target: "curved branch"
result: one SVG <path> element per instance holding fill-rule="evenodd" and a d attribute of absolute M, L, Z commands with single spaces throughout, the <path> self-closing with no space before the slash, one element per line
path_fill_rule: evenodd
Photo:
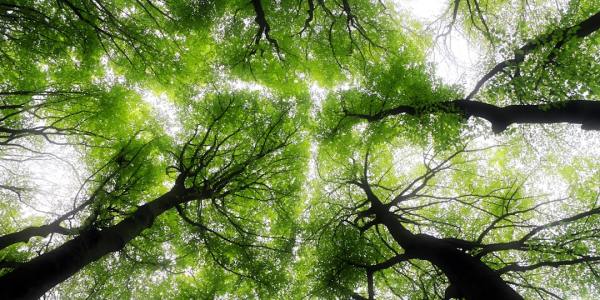
<path fill-rule="evenodd" d="M 11 245 L 21 242 L 26 242 L 33 237 L 44 237 L 52 233 L 57 233 L 65 235 L 73 234 L 73 231 L 53 223 L 47 225 L 31 227 L 26 228 L 20 231 L 0 236 L 0 250 L 1 250 Z"/>
<path fill-rule="evenodd" d="M 541 267 L 554 267 L 556 268 L 562 266 L 569 265 L 573 265 L 583 263 L 587 263 L 600 261 L 600 257 L 585 256 L 576 259 L 556 261 L 545 261 L 530 265 L 520 265 L 516 263 L 509 265 L 497 270 L 498 274 L 503 274 L 509 272 L 522 272 L 529 271 L 537 269 Z"/>
<path fill-rule="evenodd" d="M 530 248 L 526 243 L 528 240 L 538 233 L 544 230 L 554 227 L 562 225 L 566 223 L 573 222 L 593 215 L 600 214 L 600 207 L 598 207 L 593 209 L 568 217 L 539 226 L 537 226 L 532 229 L 520 239 L 515 241 L 501 243 L 489 244 L 484 246 L 481 251 L 477 256 L 479 257 L 483 256 L 492 252 L 508 250 L 527 250 Z"/>
<path fill-rule="evenodd" d="M 281 53 L 279 45 L 276 39 L 271 36 L 270 33 L 271 29 L 270 25 L 266 19 L 265 12 L 261 0 L 251 0 L 256 16 L 255 21 L 258 26 L 257 32 L 254 38 L 254 48 L 250 50 L 250 55 L 255 54 L 258 48 L 260 41 L 264 37 L 275 50 L 279 58 L 281 59 Z"/>
<path fill-rule="evenodd" d="M 568 38 L 573 37 L 583 38 L 592 34 L 600 28 L 600 11 L 585 20 L 573 26 L 565 28 L 560 28 L 538 37 L 530 41 L 516 51 L 514 57 L 503 61 L 497 64 L 478 81 L 473 89 L 466 98 L 466 100 L 470 100 L 482 88 L 485 83 L 508 67 L 522 63 L 527 55 L 531 53 L 556 39 L 560 40 L 553 48 L 560 48 Z"/>

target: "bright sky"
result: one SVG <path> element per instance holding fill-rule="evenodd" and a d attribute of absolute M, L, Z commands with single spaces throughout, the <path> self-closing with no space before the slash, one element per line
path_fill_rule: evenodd
<path fill-rule="evenodd" d="M 436 73 L 445 82 L 449 84 L 460 84 L 468 89 L 472 87 L 476 80 L 474 66 L 478 65 L 478 60 L 480 56 L 477 45 L 468 43 L 467 41 L 457 28 L 454 28 L 446 39 L 440 39 L 428 57 L 430 61 L 436 66 Z M 439 21 L 440 16 L 444 15 L 449 9 L 449 5 L 450 1 L 438 0 L 394 0 L 397 10 L 401 13 L 408 13 L 425 25 L 426 34 L 436 35 L 439 31 L 439 27 L 446 24 Z"/>

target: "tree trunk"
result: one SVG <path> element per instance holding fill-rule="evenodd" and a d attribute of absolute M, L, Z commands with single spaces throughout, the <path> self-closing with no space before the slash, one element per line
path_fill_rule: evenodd
<path fill-rule="evenodd" d="M 496 272 L 479 260 L 457 249 L 450 244 L 440 239 L 424 234 L 413 234 L 402 225 L 395 216 L 382 206 L 375 210 L 376 216 L 387 229 L 395 240 L 405 251 L 409 256 L 428 261 L 442 270 L 450 282 L 453 298 L 464 298 L 468 300 L 478 300 L 483 299 L 496 300 L 524 299 L 505 282 Z"/>
<path fill-rule="evenodd" d="M 0 299 L 35 299 L 40 297 L 51 288 L 65 280 L 89 264 L 112 252 L 120 250 L 131 240 L 137 236 L 145 229 L 151 227 L 156 217 L 178 204 L 184 202 L 183 194 L 180 189 L 175 188 L 152 201 L 145 204 L 137 209 L 131 216 L 112 226 L 100 231 L 93 229 L 85 231 L 75 238 L 55 249 L 37 257 L 8 273 L 0 278 Z"/>
<path fill-rule="evenodd" d="M 457 113 L 467 117 L 477 117 L 484 118 L 492 124 L 492 128 L 495 133 L 503 132 L 510 124 L 517 123 L 523 124 L 562 123 L 582 124 L 582 129 L 593 130 L 600 130 L 600 101 L 582 100 L 576 100 L 552 103 L 545 105 L 511 105 L 504 107 L 500 107 L 482 102 L 465 100 L 456 100 L 436 103 L 422 108 L 405 105 L 398 106 L 392 109 L 386 110 L 374 115 L 348 113 L 346 115 L 365 119 L 371 121 L 377 121 L 389 116 L 404 114 L 419 115 L 430 113 Z"/>
<path fill-rule="evenodd" d="M 546 105 L 511 105 L 504 107 L 499 107 L 481 102 L 471 101 L 460 100 L 451 102 L 449 107 L 455 106 L 461 112 L 468 116 L 480 117 L 489 121 L 492 125 L 493 130 L 496 134 L 503 131 L 512 123 L 527 124 L 562 123 L 582 124 L 582 129 L 595 130 L 600 129 L 600 101 L 593 101 L 577 100 L 554 103 Z"/>

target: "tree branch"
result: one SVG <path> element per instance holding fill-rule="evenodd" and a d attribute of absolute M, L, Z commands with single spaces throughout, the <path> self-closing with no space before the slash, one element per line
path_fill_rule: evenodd
<path fill-rule="evenodd" d="M 391 109 L 383 110 L 375 114 L 353 113 L 344 108 L 345 116 L 364 119 L 370 122 L 378 121 L 390 116 L 405 114 L 416 116 L 435 113 L 452 113 L 459 114 L 466 118 L 477 117 L 485 119 L 491 123 L 494 133 L 499 133 L 503 131 L 511 124 L 541 124 L 560 123 L 564 122 L 582 125 L 582 129 L 589 130 L 600 130 L 600 101 L 588 100 L 573 100 L 540 105 L 512 105 L 501 107 L 477 101 L 461 100 L 455 100 L 436 103 L 429 106 L 420 108 L 408 105 L 401 105 Z"/>
<path fill-rule="evenodd" d="M 474 88 L 464 100 L 469 100 L 475 96 L 485 83 L 508 67 L 522 63 L 527 55 L 542 47 L 556 39 L 560 40 L 556 46 L 560 47 L 568 38 L 573 37 L 583 38 L 597 31 L 600 27 L 600 11 L 585 20 L 573 26 L 565 28 L 561 28 L 551 31 L 550 33 L 544 34 L 530 41 L 516 51 L 513 58 L 502 61 L 496 65 L 477 82 Z"/>

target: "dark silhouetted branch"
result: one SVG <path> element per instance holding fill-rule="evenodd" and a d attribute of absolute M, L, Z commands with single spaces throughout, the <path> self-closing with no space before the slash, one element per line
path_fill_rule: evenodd
<path fill-rule="evenodd" d="M 505 70 L 507 68 L 522 63 L 527 55 L 544 46 L 556 39 L 559 40 L 558 44 L 554 46 L 555 48 L 563 45 L 567 36 L 572 37 L 584 38 L 597 31 L 600 27 L 600 11 L 585 20 L 573 26 L 566 28 L 560 28 L 538 37 L 530 41 L 516 51 L 514 57 L 501 62 L 496 65 L 481 78 L 476 84 L 474 88 L 465 99 L 470 100 L 482 88 L 484 84 L 499 73 Z"/>
<path fill-rule="evenodd" d="M 360 118 L 371 122 L 378 121 L 390 116 L 405 114 L 418 116 L 419 115 L 438 113 L 455 113 L 465 117 L 477 117 L 485 119 L 490 122 L 495 133 L 499 133 L 503 131 L 511 124 L 537 124 L 564 123 L 581 124 L 583 129 L 590 130 L 600 130 L 600 101 L 586 100 L 575 100 L 539 105 L 512 105 L 501 107 L 477 101 L 461 100 L 455 100 L 432 104 L 424 107 L 418 107 L 407 105 L 401 105 L 391 109 L 384 110 L 373 115 L 350 112 L 344 108 L 344 116 Z"/>

